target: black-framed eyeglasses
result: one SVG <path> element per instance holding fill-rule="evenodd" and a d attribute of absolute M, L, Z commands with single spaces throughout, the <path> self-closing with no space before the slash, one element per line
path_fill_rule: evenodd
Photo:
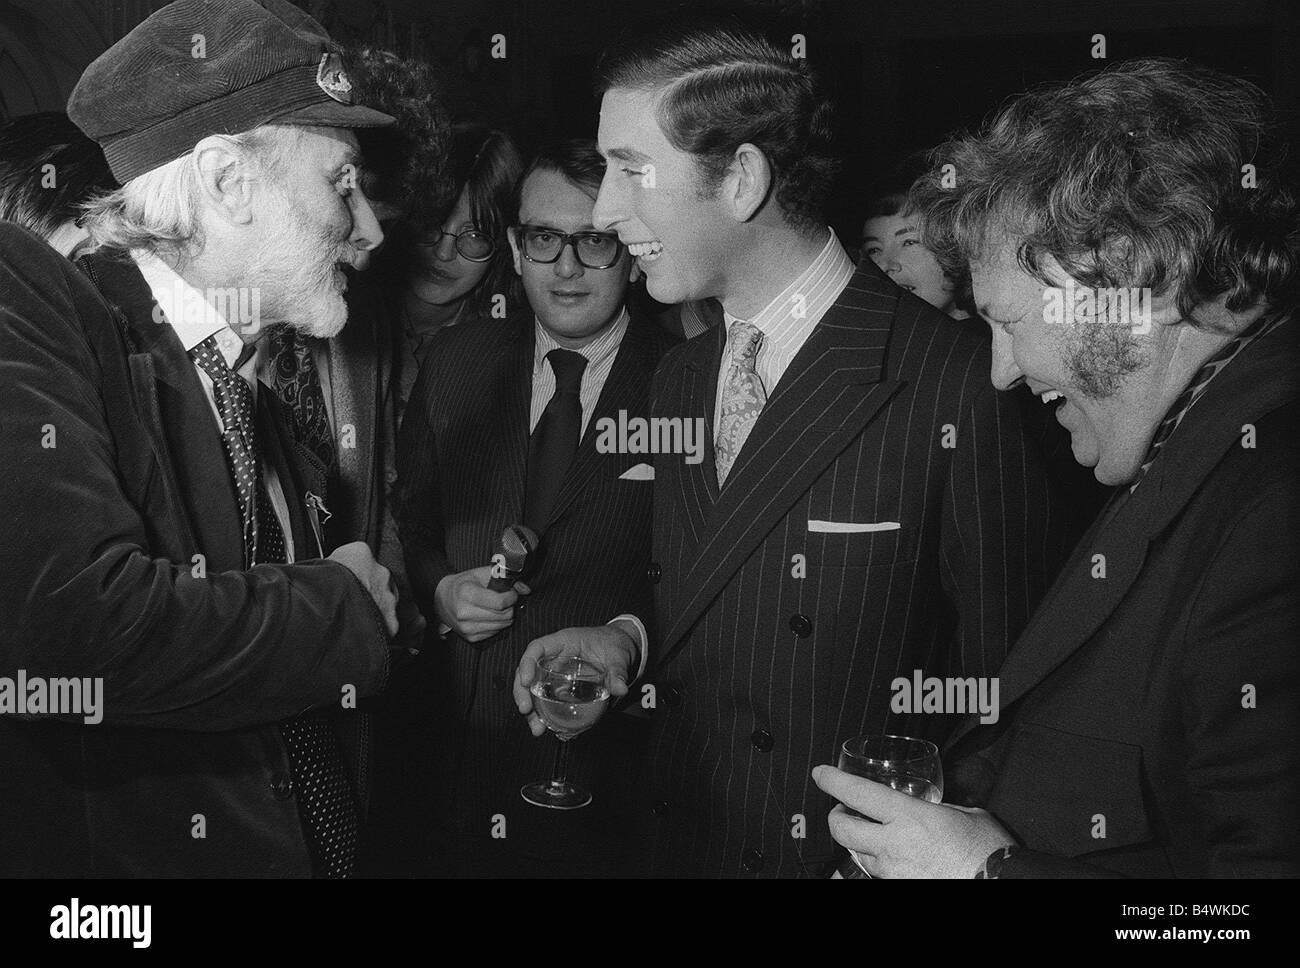
<path fill-rule="evenodd" d="M 465 259 L 475 262 L 484 262 L 490 260 L 497 250 L 497 246 L 490 236 L 476 229 L 469 229 L 456 234 L 439 230 L 436 238 L 430 239 L 424 238 L 415 240 L 417 245 L 435 249 L 441 242 L 443 237 L 450 236 L 454 238 L 456 251 Z"/>
<path fill-rule="evenodd" d="M 566 233 L 544 226 L 523 224 L 515 227 L 523 257 L 532 263 L 551 264 L 558 260 L 566 246 L 572 245 L 577 261 L 587 269 L 606 269 L 616 264 L 621 256 L 623 247 L 616 234 L 611 232 L 589 231 Z"/>

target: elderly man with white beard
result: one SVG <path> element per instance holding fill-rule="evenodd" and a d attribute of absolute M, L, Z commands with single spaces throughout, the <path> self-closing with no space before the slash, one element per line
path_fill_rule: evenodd
<path fill-rule="evenodd" d="M 355 104 L 339 55 L 320 25 L 284 0 L 179 1 L 157 12 L 89 66 L 70 99 L 69 116 L 100 145 L 121 188 L 93 203 L 85 223 L 97 248 L 74 268 L 24 229 L 0 224 L 0 465 L 0 676 L 89 677 L 103 682 L 103 723 L 88 726 L 75 713 L 0 716 L 0 773 L 22 787 L 0 807 L 0 876 L 351 876 L 364 802 L 366 738 L 356 700 L 384 688 L 398 609 L 390 575 L 362 541 L 325 551 L 325 471 L 312 448 L 295 434 L 278 398 L 255 374 L 257 347 L 276 324 L 318 337 L 335 337 L 346 321 L 344 265 L 356 265 L 383 235 L 359 183 L 356 127 L 389 125 L 391 117 Z"/>

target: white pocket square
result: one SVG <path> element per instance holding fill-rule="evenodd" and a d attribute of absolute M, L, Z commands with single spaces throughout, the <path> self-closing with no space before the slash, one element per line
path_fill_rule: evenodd
<path fill-rule="evenodd" d="M 863 533 L 888 531 L 900 529 L 900 522 L 884 522 L 866 523 L 838 522 L 818 520 L 808 520 L 808 532 L 831 533 Z"/>
<path fill-rule="evenodd" d="M 620 480 L 630 480 L 647 481 L 656 479 L 653 466 L 647 463 L 640 463 L 630 468 L 619 477 Z"/>

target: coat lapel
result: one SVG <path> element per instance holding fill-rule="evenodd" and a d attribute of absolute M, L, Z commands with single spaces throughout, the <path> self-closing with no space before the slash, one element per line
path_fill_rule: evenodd
<path fill-rule="evenodd" d="M 715 326 L 710 332 L 689 344 L 681 379 L 678 413 L 688 420 L 702 419 L 706 428 L 704 460 L 697 464 L 679 463 L 676 473 L 679 489 L 678 497 L 692 535 L 692 544 L 697 546 L 704 534 L 711 514 L 719 496 L 714 445 L 716 431 L 713 423 L 719 367 L 726 340 L 726 327 Z"/>
<path fill-rule="evenodd" d="M 109 303 L 116 308 L 125 322 L 131 372 L 138 381 L 134 388 L 138 413 L 154 443 L 163 473 L 174 481 L 180 506 L 186 510 L 186 526 L 196 545 L 194 552 L 204 554 L 208 570 L 243 569 L 242 527 L 238 503 L 215 420 L 193 364 L 157 305 L 141 273 L 129 259 L 113 259 L 103 254 L 95 254 L 82 261 L 82 266 Z"/>
<path fill-rule="evenodd" d="M 1125 499 L 1117 492 L 1122 503 L 1112 515 L 1108 506 L 1081 541 L 999 671 L 1000 704 L 1004 711 L 1049 675 L 1099 631 L 1138 579 L 1151 544 L 1183 509 L 1228 449 L 1240 445 L 1244 426 L 1299 395 L 1294 339 L 1295 321 L 1290 321 L 1243 351 L 1214 380 L 1167 443 L 1138 488 Z M 978 724 L 978 716 L 965 719 L 949 741 L 950 748 Z"/>
<path fill-rule="evenodd" d="M 375 502 L 373 492 L 377 476 L 374 472 L 381 429 L 377 419 L 383 412 L 378 392 L 375 366 L 376 342 L 371 327 L 357 325 L 360 320 L 350 321 L 333 341 L 310 340 L 319 371 L 327 367 L 330 394 L 332 399 L 338 484 L 354 483 L 361 493 L 336 496 L 334 502 L 342 512 L 344 503 L 351 519 L 346 533 L 367 537 L 373 533 L 374 523 L 368 519 Z M 347 446 L 339 446 L 339 430 L 349 425 L 355 428 Z"/>
<path fill-rule="evenodd" d="M 709 514 L 693 562 L 681 584 L 682 600 L 672 603 L 673 624 L 662 641 L 663 662 L 669 659 L 686 633 L 747 558 L 791 507 L 900 388 L 901 382 L 882 379 L 885 350 L 892 326 L 867 312 L 880 309 L 880 294 L 855 288 L 851 283 L 804 344 L 772 393 Z M 697 374 L 695 405 L 705 395 Z M 716 480 L 715 464 L 711 458 L 703 467 Z M 716 386 L 717 363 L 711 368 Z"/>
<path fill-rule="evenodd" d="M 523 521 L 533 369 L 534 341 L 532 317 L 528 316 L 527 321 L 511 323 L 496 349 L 494 406 L 488 419 L 484 439 L 498 442 L 498 470 L 494 477 L 495 489 L 491 506 L 503 510 L 507 521 Z"/>
<path fill-rule="evenodd" d="M 653 323 L 631 319 L 618 348 L 615 359 L 574 457 L 563 479 L 552 510 L 550 524 L 556 523 L 583 493 L 600 467 L 602 460 L 608 460 L 610 455 L 599 453 L 596 447 L 599 422 L 605 417 L 617 422 L 620 409 L 631 415 L 644 413 L 648 383 L 656 364 L 652 332 L 649 328 Z"/>

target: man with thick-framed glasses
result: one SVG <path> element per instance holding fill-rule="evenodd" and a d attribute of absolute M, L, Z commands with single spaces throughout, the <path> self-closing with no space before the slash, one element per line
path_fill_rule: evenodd
<path fill-rule="evenodd" d="M 415 595 L 446 636 L 445 669 L 432 681 L 430 747 L 438 792 L 426 825 L 434 839 L 425 873 L 474 876 L 609 875 L 627 872 L 630 770 L 644 741 L 645 719 L 611 714 L 573 746 L 569 777 L 593 791 L 594 802 L 580 811 L 538 809 L 520 798 L 520 787 L 549 775 L 555 741 L 535 739 L 514 705 L 511 690 L 520 658 L 530 642 L 576 623 L 616 622 L 644 646 L 645 632 L 636 618 L 651 601 L 650 539 L 652 478 L 648 454 L 607 447 L 600 428 L 646 417 L 651 374 L 674 337 L 626 308 L 627 289 L 640 272 L 614 233 L 594 230 L 591 215 L 606 165 L 591 140 L 558 142 L 542 149 L 519 182 L 509 244 L 527 302 L 504 320 L 489 318 L 448 328 L 435 337 L 408 405 L 399 443 L 398 524 Z M 506 592 L 491 591 L 489 561 L 504 528 L 523 522 L 541 537 L 521 584 Z M 463 232 L 454 242 L 466 259 L 479 253 Z M 640 672 L 635 659 L 631 668 L 614 670 L 624 688 Z M 507 837 L 494 836 L 498 816 L 505 818 Z"/>

